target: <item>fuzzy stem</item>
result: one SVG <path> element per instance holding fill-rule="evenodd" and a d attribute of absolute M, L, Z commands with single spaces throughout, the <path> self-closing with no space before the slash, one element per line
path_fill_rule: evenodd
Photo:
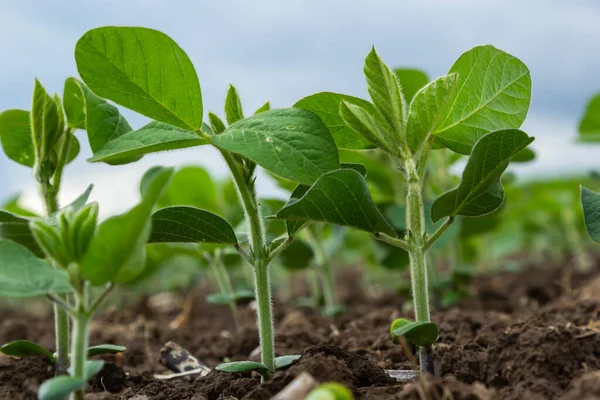
<path fill-rule="evenodd" d="M 256 298 L 262 363 L 268 368 L 269 373 L 263 375 L 263 379 L 269 379 L 275 371 L 274 331 L 270 282 L 265 239 L 264 227 L 259 204 L 257 199 L 253 176 L 245 176 L 244 166 L 225 151 L 221 151 L 223 156 L 231 172 L 243 207 L 247 225 L 250 232 L 250 244 L 255 275 L 255 292 Z"/>
<path fill-rule="evenodd" d="M 86 290 L 85 288 L 75 292 L 76 311 L 73 316 L 72 337 L 71 349 L 72 359 L 72 377 L 85 380 L 85 368 L 87 359 L 88 337 L 88 331 L 90 319 L 90 315 L 86 309 L 87 305 Z M 72 400 L 84 400 L 85 385 L 84 387 L 73 392 L 71 396 Z"/>

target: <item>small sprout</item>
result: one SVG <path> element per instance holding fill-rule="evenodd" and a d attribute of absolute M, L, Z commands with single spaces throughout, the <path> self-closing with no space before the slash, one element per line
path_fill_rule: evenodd
<path fill-rule="evenodd" d="M 235 362 L 222 363 L 214 369 L 221 371 L 234 373 L 257 372 L 264 377 L 268 377 L 271 375 L 271 371 L 262 363 L 253 361 L 239 361 Z M 295 361 L 301 358 L 301 355 L 289 355 L 275 358 L 274 362 L 276 370 L 282 369 L 288 367 Z"/>
<path fill-rule="evenodd" d="M 409 322 L 408 320 L 400 318 L 393 322 L 391 328 L 392 340 L 397 345 L 399 336 L 404 336 L 407 342 L 419 347 L 424 347 L 432 345 L 437 340 L 439 333 L 437 325 L 433 322 L 421 321 Z"/>
<path fill-rule="evenodd" d="M 352 392 L 347 388 L 341 384 L 336 382 L 328 382 L 320 385 L 310 392 L 306 398 L 306 400 L 353 400 L 354 398 Z"/>

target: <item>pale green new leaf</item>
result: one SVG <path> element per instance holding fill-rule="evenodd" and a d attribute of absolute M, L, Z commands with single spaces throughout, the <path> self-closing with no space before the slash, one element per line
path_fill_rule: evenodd
<path fill-rule="evenodd" d="M 206 144 L 206 141 L 194 132 L 171 125 L 156 121 L 153 121 L 138 130 L 129 132 L 109 142 L 95 153 L 88 161 L 93 162 L 97 162 L 101 161 L 113 164 L 119 164 L 132 162 L 146 154 L 156 152 L 197 146 Z"/>
<path fill-rule="evenodd" d="M 386 138 L 387 134 L 383 130 L 373 114 L 369 114 L 367 110 L 355 105 L 342 101 L 340 104 L 340 108 L 339 112 L 342 119 L 347 126 L 378 147 L 386 150 L 390 149 L 393 145 L 387 143 Z"/>
<path fill-rule="evenodd" d="M 419 91 L 411 103 L 407 124 L 406 132 L 406 140 L 410 151 L 414 154 L 416 153 L 425 139 L 430 135 L 434 135 L 440 123 L 440 118 L 449 106 L 456 83 L 456 75 L 453 74 L 441 77 L 428 84 Z"/>
<path fill-rule="evenodd" d="M 430 81 L 426 73 L 422 71 L 417 69 L 403 68 L 394 69 L 394 72 L 397 76 L 400 82 L 405 100 L 409 104 L 412 100 L 418 91 L 426 85 Z"/>
<path fill-rule="evenodd" d="M 301 109 L 290 108 L 271 110 L 241 120 L 232 125 L 223 133 L 212 138 L 212 144 L 221 149 L 240 154 L 248 158 L 269 171 L 281 177 L 301 183 L 311 184 L 319 178 L 322 174 L 339 168 L 339 159 L 338 152 L 333 139 L 326 127 L 315 113 Z"/>
<path fill-rule="evenodd" d="M 170 179 L 174 170 L 170 168 L 163 168 L 160 170 L 156 170 L 150 181 L 146 183 L 146 189 L 141 202 L 126 213 L 110 218 L 100 224 L 95 235 L 90 244 L 81 264 L 81 271 L 88 281 L 94 285 L 100 285 L 110 282 L 132 278 L 141 266 L 143 266 L 144 246 L 150 236 L 150 217 L 152 210 Z"/>
<path fill-rule="evenodd" d="M 6 211 L 0 210 L 0 239 L 5 239 L 19 244 L 25 247 L 39 257 L 43 257 L 45 255 L 34 238 L 29 225 L 30 218 L 26 218 Z"/>
<path fill-rule="evenodd" d="M 593 191 L 581 185 L 581 201 L 583 208 L 585 224 L 588 233 L 595 242 L 600 242 L 600 194 Z"/>
<path fill-rule="evenodd" d="M 157 207 L 162 208 L 173 206 L 190 206 L 207 210 L 213 212 L 221 212 L 221 206 L 217 199 L 217 189 L 210 175 L 204 168 L 196 166 L 188 166 L 182 168 L 175 172 L 170 182 L 157 203 Z"/>
<path fill-rule="evenodd" d="M 62 129 L 62 120 L 63 116 L 59 114 L 59 110 L 56 101 L 46 91 L 39 81 L 36 78 L 34 89 L 32 106 L 32 110 L 30 115 L 31 121 L 31 132 L 34 151 L 39 162 L 46 159 L 58 141 L 63 132 Z"/>
<path fill-rule="evenodd" d="M 223 218 L 215 214 L 208 211 L 193 207 L 183 206 L 176 206 L 160 209 L 152 215 L 152 229 L 149 243 L 178 243 L 191 242 L 204 243 L 227 244 L 234 245 L 238 243 L 233 227 Z"/>
<path fill-rule="evenodd" d="M 30 114 L 27 110 L 11 109 L 0 112 L 0 139 L 4 152 L 8 158 L 26 167 L 33 167 L 35 162 L 35 154 L 30 126 Z"/>
<path fill-rule="evenodd" d="M 68 293 L 72 291 L 67 273 L 62 270 L 55 269 L 47 263 L 39 259 L 27 249 L 15 243 L 8 241 L 0 240 L 0 283 L 0 297 L 14 297 L 21 298 L 38 296 L 50 293 Z"/>
<path fill-rule="evenodd" d="M 364 177 L 358 172 L 352 169 L 340 169 L 322 175 L 301 198 L 288 204 L 277 213 L 276 218 L 299 221 L 307 221 L 311 220 L 325 222 L 352 227 L 373 233 L 382 232 L 392 236 L 396 236 L 395 232 L 376 207 L 371 197 Z"/>
<path fill-rule="evenodd" d="M 270 101 L 267 101 L 260 107 L 256 110 L 254 114 L 259 114 L 263 112 L 268 111 L 271 109 Z"/>
<path fill-rule="evenodd" d="M 85 386 L 85 380 L 68 376 L 58 376 L 47 380 L 40 385 L 38 393 L 38 400 L 63 400 L 72 392 Z"/>
<path fill-rule="evenodd" d="M 371 115 L 376 115 L 376 108 L 370 103 L 362 99 L 351 96 L 329 92 L 321 92 L 306 97 L 294 104 L 294 107 L 311 111 L 318 115 L 331 133 L 339 149 L 360 149 L 373 148 L 372 144 L 358 133 L 345 124 L 339 112 L 341 102 L 344 101 L 350 104 L 357 105 L 364 109 Z"/>
<path fill-rule="evenodd" d="M 600 141 L 600 94 L 599 94 L 592 98 L 587 107 L 584 115 L 580 122 L 579 126 L 580 140 L 586 142 L 596 142 Z"/>
<path fill-rule="evenodd" d="M 75 57 L 79 73 L 86 84 L 94 93 L 154 119 L 189 130 L 195 131 L 201 127 L 203 111 L 200 85 L 194 67 L 186 54 L 170 37 L 158 31 L 146 28 L 109 26 L 94 29 L 87 32 L 76 42 Z"/>
<path fill-rule="evenodd" d="M 444 194 L 433 203 L 431 214 L 434 222 L 446 216 L 453 217 L 458 215 L 467 216 L 479 216 L 487 214 L 497 209 L 502 203 L 504 199 L 504 193 L 500 179 L 502 174 L 506 169 L 512 157 L 532 142 L 534 138 L 530 137 L 524 132 L 514 129 L 507 129 L 495 131 L 484 136 L 475 145 L 464 170 L 460 184 L 457 188 Z"/>
<path fill-rule="evenodd" d="M 237 89 L 232 85 L 230 85 L 226 96 L 225 105 L 225 112 L 227 123 L 230 125 L 244 118 L 241 102 Z"/>
<path fill-rule="evenodd" d="M 364 71 L 368 86 L 368 91 L 373 102 L 392 129 L 394 133 L 399 134 L 404 131 L 406 109 L 406 105 L 398 77 L 383 61 L 373 47 L 365 60 Z"/>
<path fill-rule="evenodd" d="M 219 134 L 223 133 L 224 130 L 225 132 L 226 127 L 223 121 L 215 114 L 209 111 L 208 115 L 211 129 L 214 133 L 215 134 Z"/>
<path fill-rule="evenodd" d="M 531 92 L 531 79 L 529 70 L 520 60 L 492 46 L 488 45 L 475 47 L 462 55 L 450 69 L 449 74 L 456 73 L 456 89 L 434 133 L 436 142 L 460 154 L 469 154 L 473 146 L 483 135 L 498 129 L 518 128 L 525 119 L 530 104 Z"/>

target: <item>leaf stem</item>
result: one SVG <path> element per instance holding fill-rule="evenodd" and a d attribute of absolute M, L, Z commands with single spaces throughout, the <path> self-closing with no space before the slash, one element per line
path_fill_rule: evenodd
<path fill-rule="evenodd" d="M 64 133 L 64 140 L 60 152 L 56 169 L 54 173 L 52 186 L 54 191 L 58 194 L 61 185 L 62 179 L 62 174 L 67 161 L 67 158 L 70 150 L 71 140 L 71 136 L 73 132 L 73 129 L 67 128 Z"/>
<path fill-rule="evenodd" d="M 101 295 L 95 300 L 93 304 L 90 308 L 88 312 L 91 317 L 94 313 L 109 294 L 110 294 L 114 287 L 114 283 L 108 283 L 105 288 L 105 289 Z"/>
<path fill-rule="evenodd" d="M 62 311 L 66 311 L 68 313 L 75 311 L 67 304 L 67 300 L 66 295 L 62 295 L 49 293 L 45 296 L 57 306 L 61 308 Z"/>
<path fill-rule="evenodd" d="M 85 369 L 87 358 L 87 351 L 89 338 L 88 331 L 91 314 L 87 309 L 87 291 L 85 285 L 81 290 L 75 292 L 75 312 L 73 318 L 71 352 L 72 360 L 72 376 L 79 379 L 86 380 L 85 373 Z M 75 391 L 71 395 L 71 400 L 84 400 L 85 385 L 84 387 Z"/>
<path fill-rule="evenodd" d="M 375 239 L 403 249 L 407 251 L 411 250 L 410 249 L 410 245 L 409 242 L 404 239 L 399 238 L 395 238 L 385 233 L 381 232 L 380 232 L 373 235 Z"/>
<path fill-rule="evenodd" d="M 443 225 L 438 228 L 434 234 L 430 237 L 428 239 L 425 245 L 425 250 L 429 249 L 429 248 L 448 228 L 454 221 L 454 217 L 450 216 L 444 223 Z"/>

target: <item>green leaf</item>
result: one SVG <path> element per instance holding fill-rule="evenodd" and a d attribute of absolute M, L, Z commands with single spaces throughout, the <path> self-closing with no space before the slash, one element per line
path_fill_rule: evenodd
<path fill-rule="evenodd" d="M 392 342 L 395 344 L 399 344 L 398 336 L 394 333 L 394 331 L 399 329 L 410 323 L 410 321 L 404 318 L 396 318 L 392 323 L 390 327 L 390 334 L 392 338 Z"/>
<path fill-rule="evenodd" d="M 72 291 L 71 287 L 69 283 L 68 275 L 65 271 L 52 268 L 49 264 L 39 259 L 27 249 L 15 243 L 8 241 L 0 240 L 0 281 L 2 284 L 0 287 L 0 296 L 21 298 L 38 296 L 50 293 L 68 293 Z"/>
<path fill-rule="evenodd" d="M 126 280 L 143 266 L 144 256 L 144 247 L 150 235 L 150 216 L 153 208 L 173 174 L 173 168 L 164 168 L 155 173 L 150 181 L 146 185 L 147 189 L 140 203 L 129 211 L 123 214 L 112 217 L 100 224 L 81 263 L 81 272 L 92 285 L 102 285 L 108 282 L 112 282 Z"/>
<path fill-rule="evenodd" d="M 203 111 L 200 85 L 194 67 L 186 54 L 173 40 L 163 33 L 151 29 L 135 27 L 100 27 L 87 32 L 76 42 L 75 57 L 78 70 L 83 80 L 94 93 L 156 120 L 182 128 L 195 131 L 201 127 Z"/>
<path fill-rule="evenodd" d="M 256 115 L 266 111 L 269 111 L 271 108 L 270 102 L 268 101 L 267 101 L 260 107 L 255 111 L 254 115 Z"/>
<path fill-rule="evenodd" d="M 364 177 L 368 176 L 367 175 L 367 169 L 364 165 L 356 163 L 341 163 L 341 168 L 344 169 L 351 169 L 356 171 L 362 175 Z"/>
<path fill-rule="evenodd" d="M 517 153 L 511 160 L 513 162 L 519 162 L 519 163 L 532 161 L 536 158 L 536 154 L 535 153 L 532 149 L 528 148 L 524 148 L 524 149 Z"/>
<path fill-rule="evenodd" d="M 336 382 L 328 382 L 318 386 L 310 392 L 306 398 L 306 400 L 354 400 L 354 396 L 350 390 L 341 384 Z"/>
<path fill-rule="evenodd" d="M 75 129 L 86 129 L 86 116 L 85 97 L 82 93 L 81 86 L 84 85 L 72 77 L 66 79 L 63 94 L 63 106 L 65 113 L 68 127 Z"/>
<path fill-rule="evenodd" d="M 480 139 L 476 144 L 464 170 L 461 181 L 458 188 L 444 194 L 433 203 L 431 212 L 433 221 L 437 221 L 445 216 L 453 217 L 458 215 L 469 216 L 479 216 L 487 214 L 498 208 L 503 203 L 504 193 L 500 179 L 502 174 L 506 169 L 512 157 L 535 140 L 522 131 L 514 129 L 493 131 Z"/>
<path fill-rule="evenodd" d="M 59 377 L 52 378 L 44 382 L 40 386 L 38 393 L 38 400 L 64 400 L 70 393 L 85 386 L 85 380 L 67 376 L 57 376 Z"/>
<path fill-rule="evenodd" d="M 373 102 L 395 134 L 399 134 L 404 131 L 406 107 L 405 101 L 398 77 L 383 61 L 373 47 L 365 60 L 364 71 L 368 86 L 368 91 Z"/>
<path fill-rule="evenodd" d="M 217 199 L 217 188 L 210 175 L 204 168 L 195 166 L 190 166 L 182 168 L 175 172 L 169 184 L 163 193 L 157 204 L 159 208 L 163 208 L 171 206 L 191 206 L 204 209 L 213 212 L 219 212 L 221 209 Z"/>
<path fill-rule="evenodd" d="M 254 291 L 247 289 L 241 289 L 235 292 L 234 291 L 233 296 L 236 301 L 254 299 L 255 297 Z"/>
<path fill-rule="evenodd" d="M 222 363 L 215 367 L 216 370 L 225 372 L 236 373 L 252 372 L 255 371 L 261 374 L 265 374 L 269 372 L 268 368 L 263 364 L 259 362 L 249 361 L 238 361 L 236 362 Z"/>
<path fill-rule="evenodd" d="M 224 123 L 218 116 L 211 112 L 209 112 L 208 115 L 210 123 L 211 129 L 213 130 L 214 134 L 220 134 L 224 132 L 226 128 L 225 124 Z"/>
<path fill-rule="evenodd" d="M 420 70 L 416 69 L 408 69 L 400 68 L 398 69 L 394 69 L 394 72 L 399 79 L 404 97 L 407 103 L 410 103 L 413 99 L 418 91 L 426 85 L 430 81 L 426 73 Z"/>
<path fill-rule="evenodd" d="M 97 162 L 101 161 L 113 164 L 120 164 L 132 162 L 146 154 L 156 152 L 197 146 L 206 144 L 206 141 L 196 134 L 196 133 L 157 121 L 153 121 L 138 130 L 129 132 L 109 142 L 95 153 L 88 161 L 93 162 Z"/>
<path fill-rule="evenodd" d="M 29 224 L 30 219 L 5 211 L 0 210 L 0 238 L 8 240 L 19 244 L 25 247 L 39 257 L 43 257 L 44 254 L 32 234 Z"/>
<path fill-rule="evenodd" d="M 132 128 L 116 107 L 96 95 L 82 83 L 73 78 L 68 78 L 65 85 L 65 110 L 70 110 L 72 122 L 77 128 L 86 129 L 90 147 L 93 153 L 97 152 L 111 141 L 127 133 L 132 131 Z M 84 123 L 82 128 L 80 121 L 82 111 L 84 115 Z M 132 157 L 133 162 L 141 157 Z M 69 119 L 69 112 L 67 112 L 67 119 Z M 67 103 L 66 99 L 72 99 Z"/>
<path fill-rule="evenodd" d="M 309 111 L 291 108 L 271 110 L 239 121 L 232 125 L 222 134 L 212 137 L 212 144 L 224 150 L 240 154 L 248 158 L 272 173 L 300 183 L 311 184 L 323 173 L 339 168 L 339 161 L 338 152 L 334 141 L 329 132 L 317 115 Z"/>
<path fill-rule="evenodd" d="M 580 140 L 586 142 L 596 142 L 600 141 L 600 94 L 598 94 L 592 98 L 588 105 L 579 125 Z"/>
<path fill-rule="evenodd" d="M 61 126 L 62 115 L 59 115 L 59 110 L 55 101 L 46 91 L 39 81 L 36 78 L 34 89 L 31 116 L 31 130 L 33 146 L 38 162 L 42 162 L 48 158 L 51 151 L 57 143 L 59 138 L 63 133 Z"/>
<path fill-rule="evenodd" d="M 409 148 L 414 155 L 417 151 L 429 135 L 435 135 L 441 120 L 442 115 L 451 105 L 452 95 L 456 86 L 457 79 L 455 74 L 443 76 L 428 84 L 419 91 L 411 103 L 407 124 L 407 141 Z"/>
<path fill-rule="evenodd" d="M 232 301 L 232 297 L 221 293 L 211 293 L 206 297 L 206 301 L 209 303 L 219 305 L 229 305 Z"/>
<path fill-rule="evenodd" d="M 320 92 L 304 98 L 294 104 L 294 107 L 311 111 L 318 115 L 329 130 L 333 137 L 338 148 L 343 149 L 360 149 L 371 148 L 374 146 L 360 134 L 346 125 L 343 120 L 339 112 L 341 102 L 344 101 L 349 104 L 358 106 L 365 110 L 370 115 L 376 115 L 376 108 L 370 103 L 362 99 L 346 95 L 329 92 Z"/>
<path fill-rule="evenodd" d="M 242 107 L 239 95 L 236 88 L 232 85 L 230 85 L 226 96 L 225 105 L 225 112 L 227 123 L 231 125 L 240 120 L 244 118 Z"/>
<path fill-rule="evenodd" d="M 114 354 L 121 353 L 126 351 L 126 347 L 122 346 L 107 344 L 98 345 L 94 346 L 88 348 L 87 353 L 87 357 L 90 358 L 100 355 L 109 354 Z"/>
<path fill-rule="evenodd" d="M 21 195 L 14 195 L 9 198 L 4 204 L 0 205 L 0 209 L 2 209 L 7 212 L 15 214 L 22 217 L 40 217 L 37 213 L 21 206 Z M 0 224 L 1 222 L 1 216 L 0 218 Z"/>
<path fill-rule="evenodd" d="M 340 169 L 322 175 L 308 191 L 297 201 L 291 202 L 279 211 L 276 218 L 300 221 L 314 220 L 352 227 L 373 233 L 382 232 L 396 237 L 395 232 L 378 210 L 371 197 L 364 177 L 356 171 L 348 169 Z"/>
<path fill-rule="evenodd" d="M 314 257 L 314 253 L 311 247 L 305 242 L 299 239 L 294 239 L 290 245 L 281 252 L 277 259 L 280 264 L 288 271 L 296 271 L 304 269 L 310 266 Z"/>
<path fill-rule="evenodd" d="M 286 206 L 290 205 L 294 203 L 305 195 L 310 188 L 308 185 L 300 184 L 292 192 L 289 200 L 286 204 Z M 286 228 L 287 232 L 290 237 L 294 235 L 304 227 L 307 223 L 307 221 L 286 220 Z"/>
<path fill-rule="evenodd" d="M 339 112 L 345 124 L 370 142 L 382 149 L 387 150 L 393 147 L 393 144 L 388 143 L 387 138 L 387 133 L 384 131 L 374 115 L 370 114 L 364 109 L 359 106 L 342 101 L 340 104 L 340 108 Z"/>
<path fill-rule="evenodd" d="M 529 107 L 531 94 L 531 79 L 529 70 L 520 60 L 492 46 L 488 45 L 473 48 L 462 55 L 451 68 L 449 73 L 457 73 L 456 90 L 434 133 L 436 142 L 461 154 L 469 154 L 474 144 L 485 134 L 498 129 L 517 128 L 521 125 L 525 118 Z"/>
<path fill-rule="evenodd" d="M 101 371 L 104 365 L 104 360 L 89 360 L 85 362 L 84 376 L 86 382 Z M 71 365 L 67 370 L 69 374 L 73 375 L 73 368 Z"/>
<path fill-rule="evenodd" d="M 416 346 L 421 347 L 435 343 L 438 337 L 439 333 L 438 327 L 435 323 L 426 321 L 417 321 L 405 324 L 398 328 L 393 330 L 393 334 L 397 336 L 404 336 L 408 342 Z"/>
<path fill-rule="evenodd" d="M 32 140 L 32 136 L 30 126 L 30 114 L 27 110 L 11 109 L 0 112 L 0 140 L 5 153 L 8 158 L 26 167 L 33 167 L 35 162 L 35 153 Z"/>
<path fill-rule="evenodd" d="M 292 364 L 295 361 L 301 358 L 301 355 L 286 355 L 288 356 L 284 356 L 276 357 L 274 361 L 275 361 L 275 368 L 276 370 L 285 368 Z"/>
<path fill-rule="evenodd" d="M 238 243 L 234 230 L 228 222 L 219 216 L 210 212 L 195 207 L 179 206 L 175 206 L 159 210 L 152 215 L 152 231 L 149 242 L 154 243 L 160 242 L 171 243 L 194 242 L 203 243 L 229 244 L 234 245 Z"/>
<path fill-rule="evenodd" d="M 581 185 L 581 202 L 583 207 L 584 219 L 587 231 L 591 238 L 596 242 L 600 242 L 600 194 L 593 191 Z"/>
<path fill-rule="evenodd" d="M 5 344 L 0 347 L 0 353 L 10 356 L 22 358 L 23 357 L 36 356 L 40 356 L 42 355 L 47 357 L 49 363 L 53 364 L 55 361 L 53 354 L 48 350 L 44 347 L 36 343 L 26 340 L 17 340 L 12 342 Z"/>

